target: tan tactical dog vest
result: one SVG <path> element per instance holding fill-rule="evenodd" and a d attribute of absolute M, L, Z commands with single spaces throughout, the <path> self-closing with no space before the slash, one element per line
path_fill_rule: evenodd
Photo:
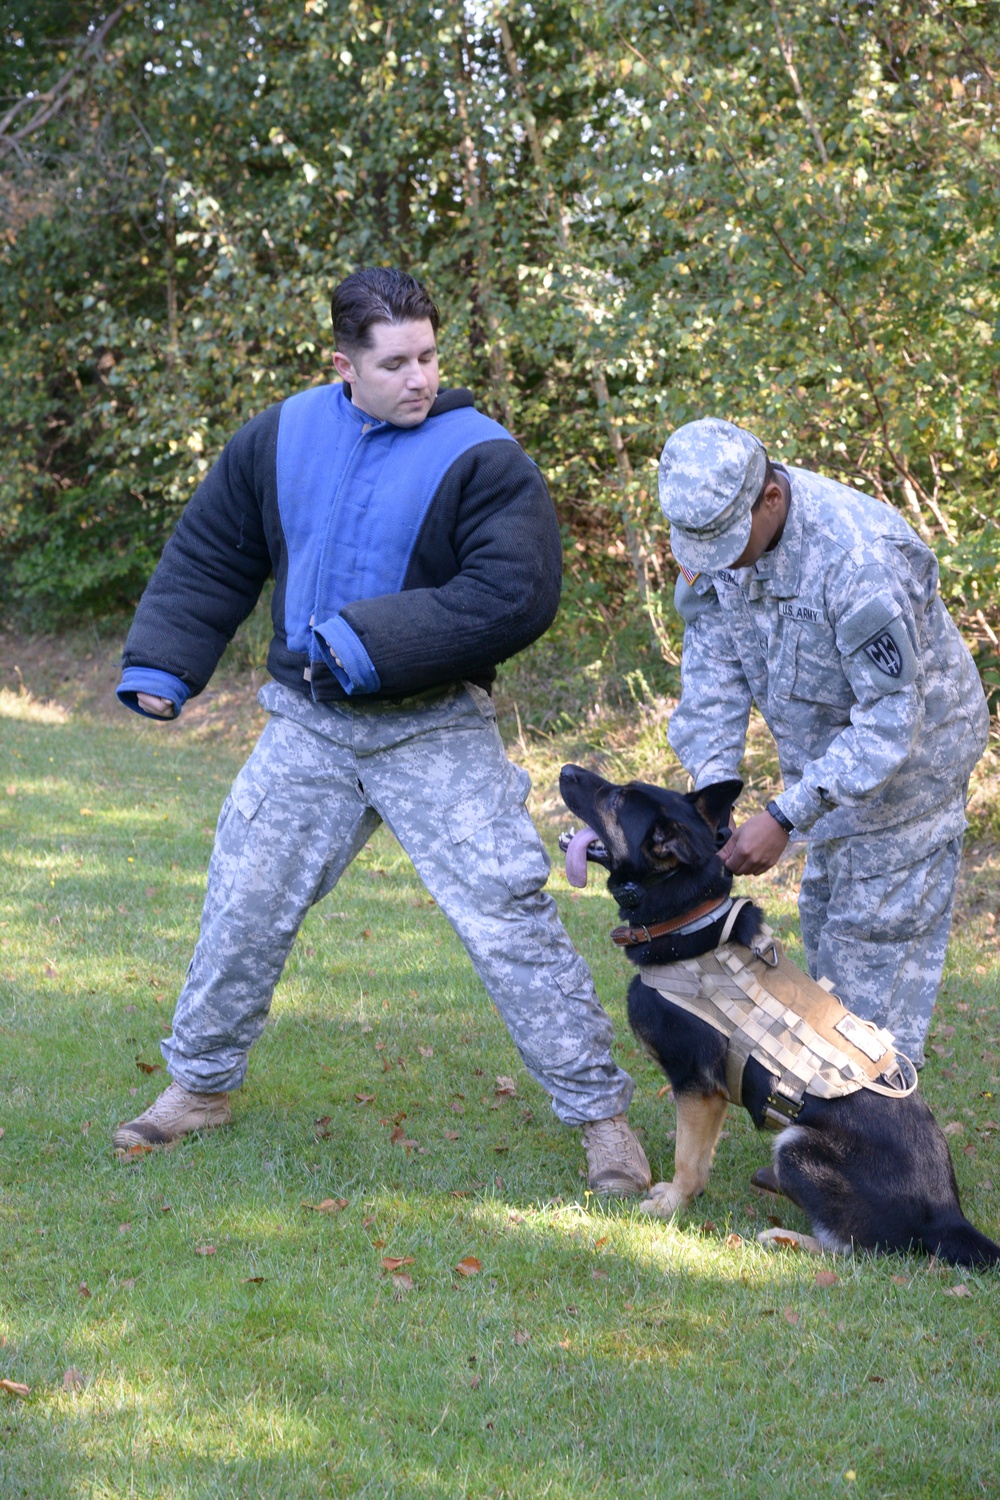
<path fill-rule="evenodd" d="M 806 1093 L 832 1100 L 866 1088 L 895 1097 L 904 1097 L 917 1089 L 917 1075 L 912 1063 L 894 1050 L 892 1034 L 848 1012 L 825 979 L 815 981 L 787 958 L 771 929 L 764 925 L 752 948 L 724 941 L 720 947 L 697 958 L 664 965 L 642 965 L 641 980 L 686 1011 L 707 1022 L 727 1038 L 726 1087 L 730 1102 L 742 1104 L 742 1080 L 747 1060 L 752 1056 L 779 1079 L 766 1104 L 765 1124 L 781 1129 L 796 1119 Z M 737 902 L 722 934 L 725 939 L 733 924 L 743 901 Z"/>

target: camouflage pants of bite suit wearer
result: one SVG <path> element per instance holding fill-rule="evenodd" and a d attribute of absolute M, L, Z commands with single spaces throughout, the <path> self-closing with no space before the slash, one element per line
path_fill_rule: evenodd
<path fill-rule="evenodd" d="M 476 686 L 453 685 L 396 703 L 320 704 L 272 682 L 258 696 L 271 717 L 222 808 L 210 867 L 200 935 L 163 1052 L 171 1077 L 193 1092 L 234 1091 L 244 1080 L 249 1049 L 262 1032 L 284 963 L 309 908 L 327 895 L 382 821 L 396 835 L 429 892 L 456 930 L 530 1073 L 549 1092 L 558 1118 L 568 1126 L 608 1118 L 628 1108 L 634 1084 L 611 1057 L 612 1026 L 597 998 L 588 966 L 573 948 L 545 886 L 550 862 L 524 805 L 530 779 L 506 758 L 490 696 Z"/>
<path fill-rule="evenodd" d="M 965 799 L 963 790 L 951 805 L 894 827 L 863 835 L 810 843 L 799 899 L 802 934 L 811 975 L 832 979 L 835 992 L 849 1009 L 893 1032 L 897 1048 L 919 1065 L 924 1061 L 924 1046 L 943 972 L 961 857 Z"/>

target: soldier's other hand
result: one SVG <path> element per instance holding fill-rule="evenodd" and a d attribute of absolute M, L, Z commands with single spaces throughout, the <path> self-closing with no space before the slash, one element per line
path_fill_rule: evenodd
<path fill-rule="evenodd" d="M 788 842 L 788 835 L 768 813 L 762 811 L 741 825 L 720 852 L 719 857 L 731 872 L 738 875 L 754 875 L 762 873 L 777 863 Z"/>
<path fill-rule="evenodd" d="M 170 719 L 174 717 L 174 704 L 168 699 L 155 695 L 139 691 L 136 696 L 138 704 L 145 712 L 158 718 Z"/>

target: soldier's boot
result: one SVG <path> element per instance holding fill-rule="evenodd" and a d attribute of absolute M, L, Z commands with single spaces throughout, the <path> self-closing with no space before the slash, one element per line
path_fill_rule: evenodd
<path fill-rule="evenodd" d="M 147 1110 L 134 1119 L 119 1126 L 112 1139 L 115 1151 L 125 1152 L 135 1147 L 166 1145 L 190 1133 L 228 1124 L 231 1119 L 230 1098 L 228 1092 L 192 1093 L 176 1082 L 172 1082 Z"/>
<path fill-rule="evenodd" d="M 651 1172 L 643 1148 L 629 1126 L 626 1115 L 622 1113 L 606 1119 L 587 1123 L 583 1128 L 583 1140 L 588 1162 L 588 1184 L 593 1193 L 621 1196 L 646 1193 L 651 1184 Z"/>

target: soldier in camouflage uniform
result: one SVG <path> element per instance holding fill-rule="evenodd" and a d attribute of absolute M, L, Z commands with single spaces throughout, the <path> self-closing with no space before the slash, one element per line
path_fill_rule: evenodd
<path fill-rule="evenodd" d="M 812 472 L 771 463 L 757 438 L 728 422 L 706 418 L 678 428 L 663 446 L 659 495 L 681 574 L 674 599 L 685 622 L 681 700 L 669 724 L 669 740 L 697 788 L 738 775 L 751 705 L 756 703 L 777 744 L 785 790 L 766 808 L 741 826 L 721 855 L 734 874 L 758 874 L 776 863 L 792 834 L 809 845 L 798 907 L 810 973 L 829 977 L 847 1008 L 892 1030 L 898 1047 L 919 1066 L 945 959 L 961 849 L 969 775 L 986 745 L 989 714 L 974 664 L 937 592 L 938 570 L 934 555 L 893 508 Z"/>
<path fill-rule="evenodd" d="M 612 1026 L 547 894 L 548 857 L 526 810 L 528 775 L 506 759 L 489 690 L 497 663 L 540 636 L 556 612 L 560 574 L 558 528 L 543 479 L 508 433 L 475 410 L 468 392 L 438 390 L 435 306 L 419 283 L 399 271 L 355 272 L 334 293 L 335 364 L 344 384 L 311 388 L 258 416 L 237 434 L 189 504 L 143 597 L 126 644 L 120 698 L 138 712 L 171 719 L 208 680 L 222 650 L 273 570 L 275 634 L 268 661 L 273 680 L 258 696 L 271 718 L 221 810 L 199 938 L 163 1052 L 173 1083 L 150 1108 L 115 1132 L 116 1149 L 157 1145 L 230 1119 L 229 1094 L 244 1082 L 249 1049 L 261 1034 L 284 963 L 309 907 L 327 895 L 381 821 L 393 831 L 464 944 L 530 1073 L 550 1094 L 559 1120 L 583 1128 L 590 1184 L 597 1192 L 640 1193 L 650 1186 L 649 1165 L 625 1118 L 634 1085 L 611 1056 Z"/>

